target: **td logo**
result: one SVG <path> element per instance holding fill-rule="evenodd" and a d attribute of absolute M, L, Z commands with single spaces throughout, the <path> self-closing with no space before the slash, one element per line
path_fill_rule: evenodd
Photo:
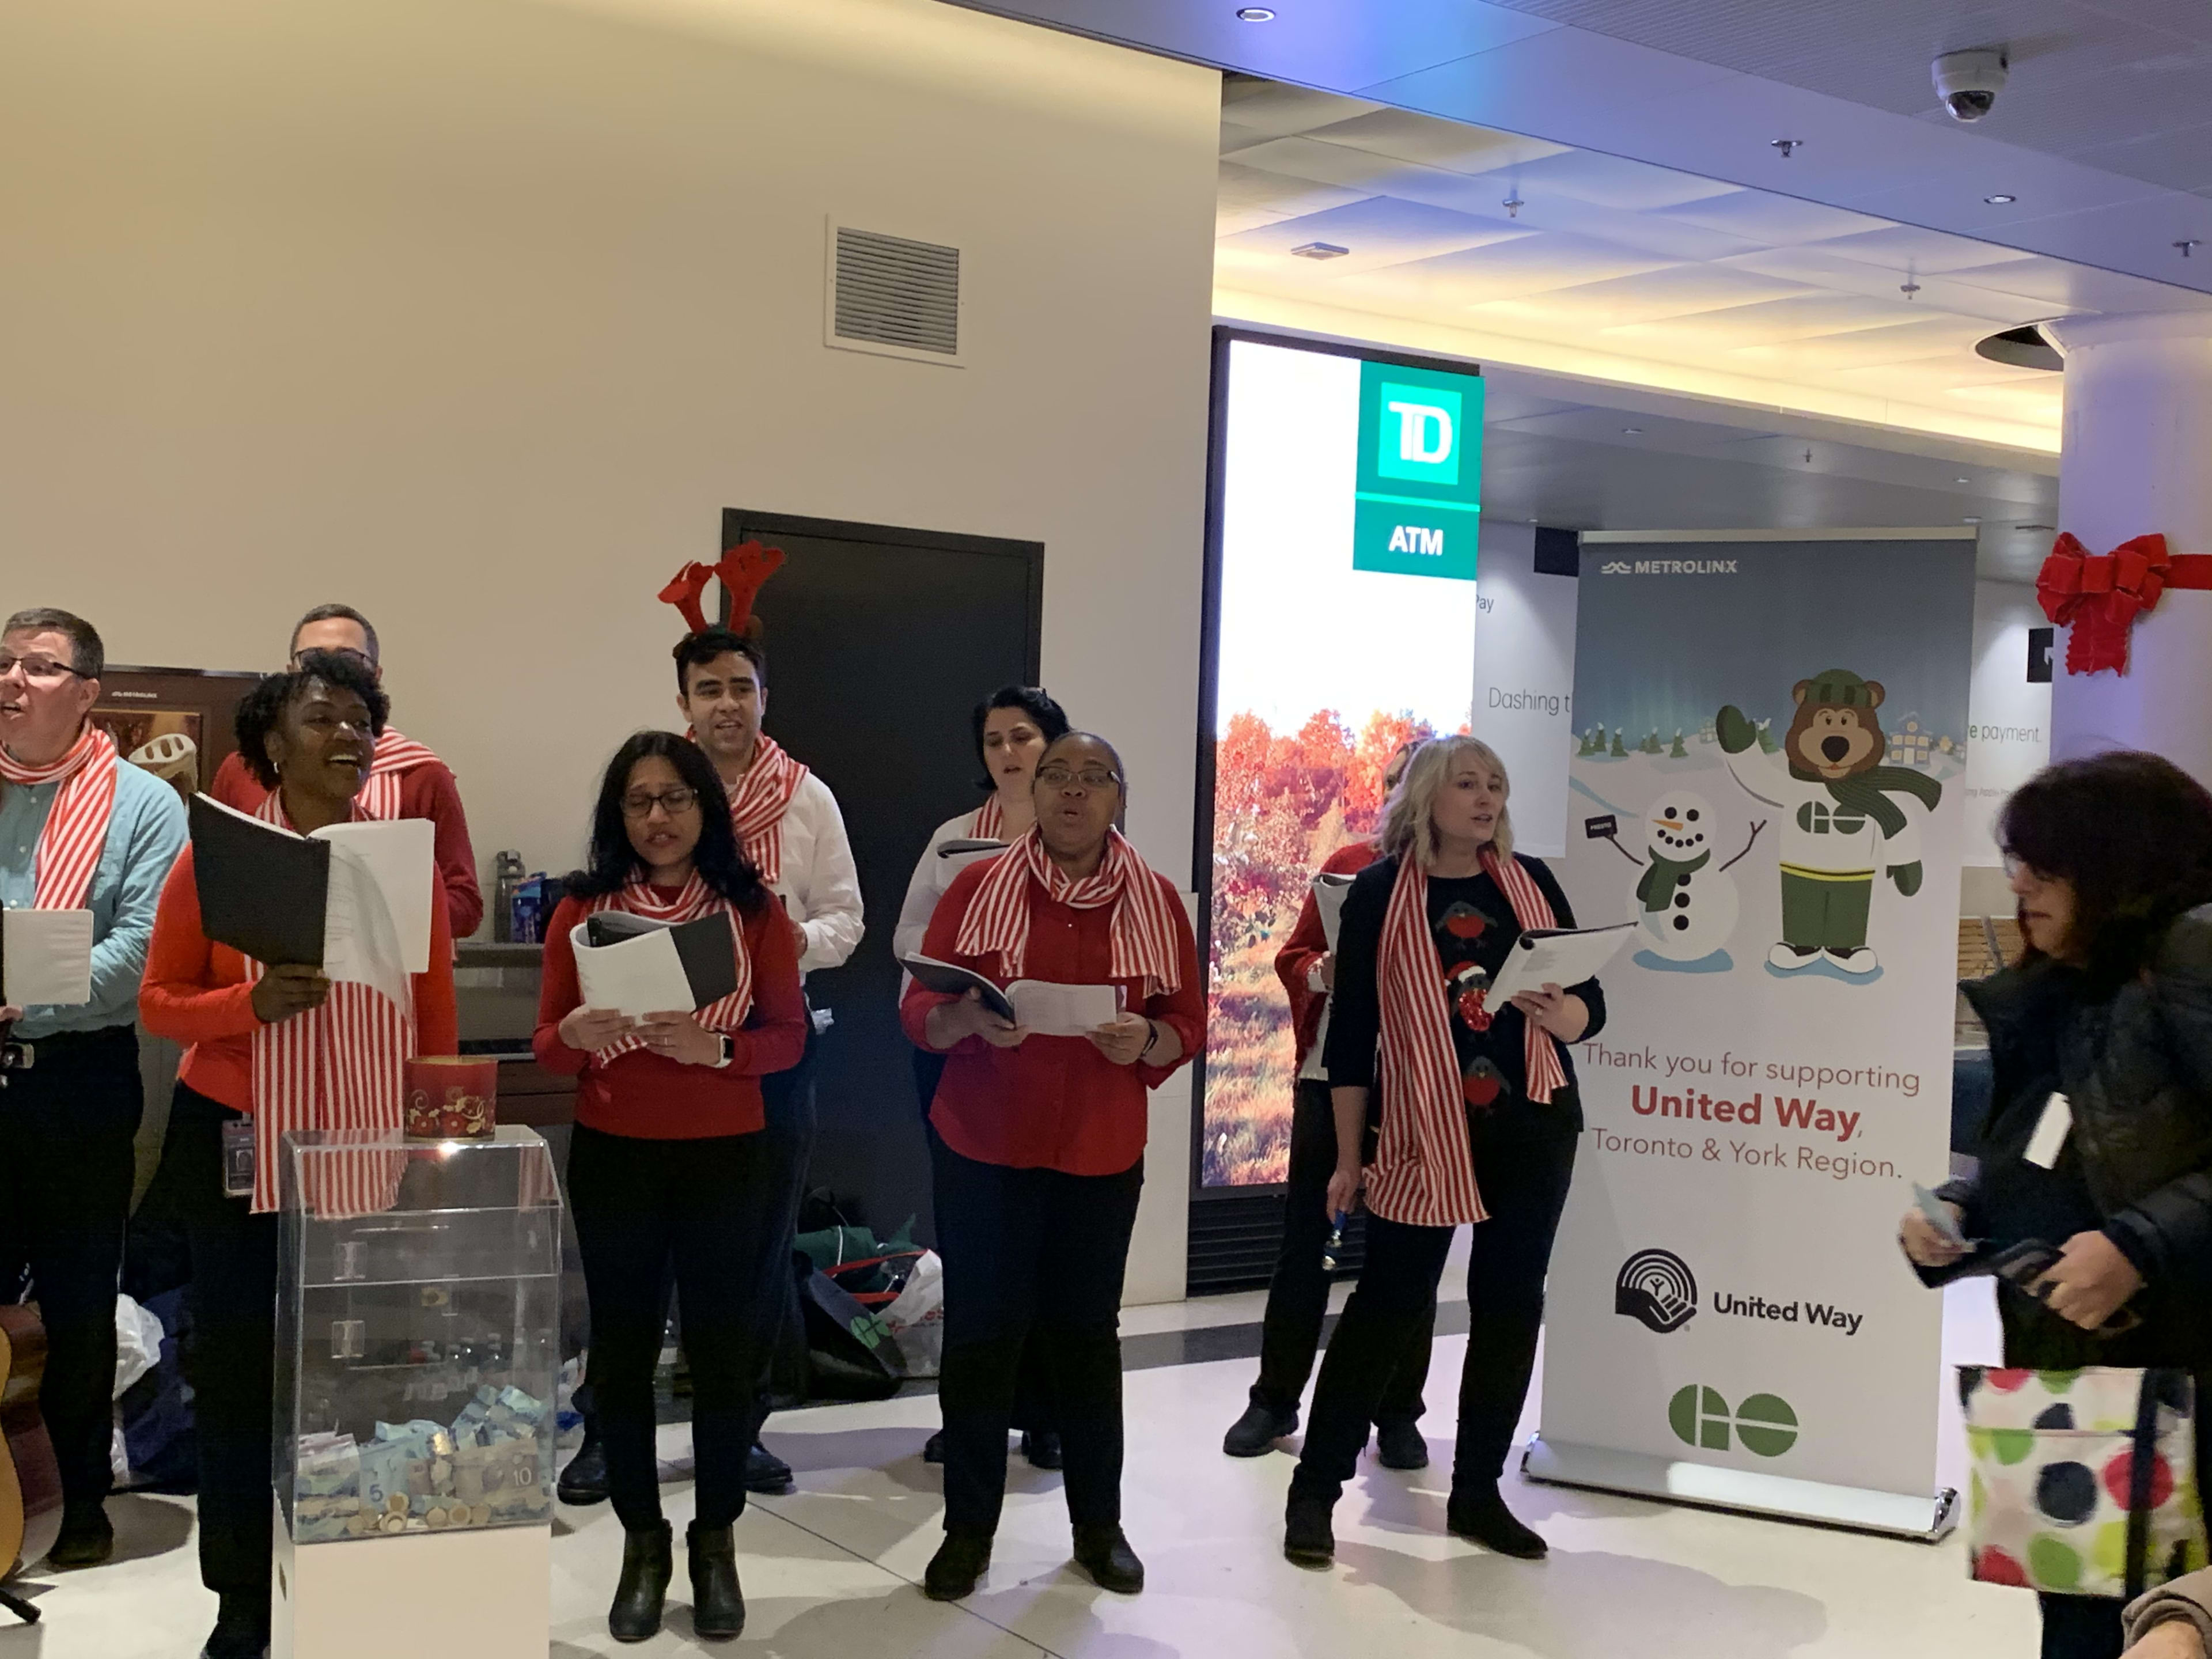
<path fill-rule="evenodd" d="M 1385 381 L 1378 389 L 1382 405 L 1382 434 L 1376 459 L 1377 473 L 1385 477 L 1455 486 L 1459 481 L 1459 434 L 1462 400 L 1459 392 L 1434 386 L 1415 386 Z"/>
<path fill-rule="evenodd" d="M 1799 1436 L 1799 1421 L 1792 1407 L 1777 1395 L 1761 1393 L 1747 1397 L 1732 1414 L 1723 1395 L 1710 1388 L 1691 1383 L 1679 1389 L 1670 1399 L 1668 1415 L 1671 1429 L 1683 1443 L 1704 1449 L 1726 1451 L 1731 1448 L 1731 1434 L 1744 1449 L 1763 1457 L 1777 1457 L 1792 1449 Z"/>

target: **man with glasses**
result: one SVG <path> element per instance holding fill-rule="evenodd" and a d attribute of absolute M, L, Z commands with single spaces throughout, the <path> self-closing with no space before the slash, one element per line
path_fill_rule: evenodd
<path fill-rule="evenodd" d="M 114 1535 L 103 1508 L 109 1488 L 112 1386 L 117 1361 L 115 1306 L 143 1100 L 135 1022 L 137 995 L 161 891 L 186 837 L 184 808 L 173 787 L 120 758 L 112 738 L 89 722 L 104 667 L 104 644 L 90 623 L 60 609 L 20 611 L 0 629 L 0 904 L 8 908 L 91 913 L 90 1000 L 58 1005 L 0 1006 L 0 1300 L 13 1300 L 27 1267 L 48 1336 L 41 1404 L 59 1467 L 64 1504 L 63 1527 L 47 1563 L 60 1570 L 96 1565 L 112 1555 Z"/>
<path fill-rule="evenodd" d="M 848 837 L 835 797 L 825 783 L 762 731 L 767 701 L 764 651 L 756 640 L 726 627 L 690 633 L 674 649 L 679 710 L 726 786 L 740 848 L 782 904 L 799 952 L 801 975 L 843 964 L 859 944 L 864 929 L 862 901 Z M 805 1056 L 796 1068 L 762 1079 L 767 1140 L 775 1168 L 774 1184 L 781 1247 L 773 1260 L 788 1261 L 816 1129 L 812 1030 Z M 593 1434 L 562 1475 L 558 1489 L 564 1503 L 592 1503 L 605 1496 L 605 1460 Z M 776 1330 L 762 1346 L 788 1350 L 804 1338 L 796 1285 L 787 1272 L 769 1304 Z M 781 1493 L 792 1485 L 788 1466 L 757 1443 L 748 1459 L 747 1485 L 757 1492 Z M 763 1377 L 763 1407 L 773 1382 Z"/>
<path fill-rule="evenodd" d="M 454 775 L 431 750 L 388 726 L 376 742 L 363 801 L 374 791 L 396 790 L 397 809 L 381 816 L 428 819 L 434 826 L 434 857 L 454 940 L 470 937 L 482 921 L 484 908 L 465 817 Z M 308 611 L 295 626 L 290 645 L 289 665 L 297 667 L 301 653 L 316 649 L 334 651 L 360 659 L 382 680 L 377 632 L 361 612 L 345 605 L 325 604 Z M 244 812 L 255 811 L 267 794 L 235 753 L 226 757 L 208 792 L 217 799 Z"/>

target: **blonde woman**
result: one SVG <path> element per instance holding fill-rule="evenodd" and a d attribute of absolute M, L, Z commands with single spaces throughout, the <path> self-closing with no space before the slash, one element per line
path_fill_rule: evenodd
<path fill-rule="evenodd" d="M 1498 1485 L 1534 1367 L 1549 1253 L 1565 1200 L 1583 1119 L 1565 1044 L 1595 1035 L 1604 1025 L 1603 994 L 1595 979 L 1568 988 L 1551 985 L 1489 1007 L 1486 989 L 1523 929 L 1575 925 L 1563 891 L 1542 862 L 1512 852 L 1506 769 L 1487 744 L 1458 736 L 1431 742 L 1418 751 L 1385 807 L 1379 860 L 1358 876 L 1341 911 L 1332 1014 L 1324 1054 L 1337 1124 L 1338 1166 L 1327 1191 L 1330 1211 L 1349 1210 L 1365 1181 L 1366 1263 L 1323 1362 L 1286 1515 L 1285 1554 L 1299 1565 L 1324 1566 L 1334 1559 L 1332 1514 L 1412 1327 L 1428 1318 L 1455 1228 L 1474 1223 L 1468 1271 L 1469 1326 L 1447 1528 L 1512 1557 L 1540 1559 L 1547 1545 L 1506 1510 Z M 1362 1154 L 1379 1068 L 1382 1106 L 1373 1151 Z"/>

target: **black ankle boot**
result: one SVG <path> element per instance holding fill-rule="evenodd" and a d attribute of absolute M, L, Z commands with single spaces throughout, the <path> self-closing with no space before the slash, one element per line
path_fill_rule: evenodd
<path fill-rule="evenodd" d="M 1077 1526 L 1073 1532 L 1073 1559 L 1101 1588 L 1117 1594 L 1137 1595 L 1145 1586 L 1145 1568 L 1134 1553 L 1119 1524 Z"/>
<path fill-rule="evenodd" d="M 608 1474 L 604 1447 L 594 1428 L 587 1424 L 585 1437 L 575 1455 L 560 1473 L 556 1485 L 556 1496 L 562 1504 L 577 1506 L 587 1506 L 606 1501 L 609 1496 Z"/>
<path fill-rule="evenodd" d="M 1447 1503 L 1447 1528 L 1451 1534 L 1481 1544 L 1498 1553 L 1522 1559 L 1542 1559 L 1548 1553 L 1545 1539 L 1519 1521 L 1506 1506 L 1495 1484 L 1480 1488 L 1453 1490 Z"/>
<path fill-rule="evenodd" d="M 687 1550 L 693 1599 L 695 1633 L 704 1641 L 732 1640 L 743 1634 L 745 1610 L 737 1569 L 732 1527 L 702 1528 L 696 1520 L 687 1530 Z"/>
<path fill-rule="evenodd" d="M 647 1528 L 626 1531 L 622 1574 L 608 1617 L 609 1632 L 617 1642 L 634 1643 L 647 1640 L 660 1630 L 666 1589 L 672 1575 L 672 1531 L 665 1521 Z"/>
<path fill-rule="evenodd" d="M 266 1659 L 270 1638 L 270 1617 L 269 1599 L 265 1593 L 257 1597 L 228 1592 L 220 1595 L 218 1620 L 202 1650 L 201 1659 Z"/>
<path fill-rule="evenodd" d="M 1326 1568 L 1333 1564 L 1335 1544 L 1333 1531 L 1333 1504 L 1319 1498 L 1304 1498 L 1294 1494 L 1287 1500 L 1284 1547 L 1285 1555 L 1293 1565 L 1313 1569 Z"/>
<path fill-rule="evenodd" d="M 989 1534 L 948 1531 L 944 1541 L 925 1571 L 924 1592 L 932 1600 L 947 1601 L 961 1600 L 971 1594 L 990 1563 L 993 1540 Z"/>

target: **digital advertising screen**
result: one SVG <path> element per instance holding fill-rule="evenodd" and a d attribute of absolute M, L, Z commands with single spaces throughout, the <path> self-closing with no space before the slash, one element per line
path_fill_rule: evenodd
<path fill-rule="evenodd" d="M 1273 966 L 1320 865 L 1333 851 L 1373 833 L 1389 759 L 1407 738 L 1467 729 L 1472 694 L 1484 384 L 1475 369 L 1224 332 L 1217 337 L 1212 513 L 1215 567 L 1206 639 L 1212 743 L 1209 1017 L 1196 1175 L 1200 1190 L 1276 1184 L 1286 1178 L 1297 1062 L 1287 997 Z"/>

